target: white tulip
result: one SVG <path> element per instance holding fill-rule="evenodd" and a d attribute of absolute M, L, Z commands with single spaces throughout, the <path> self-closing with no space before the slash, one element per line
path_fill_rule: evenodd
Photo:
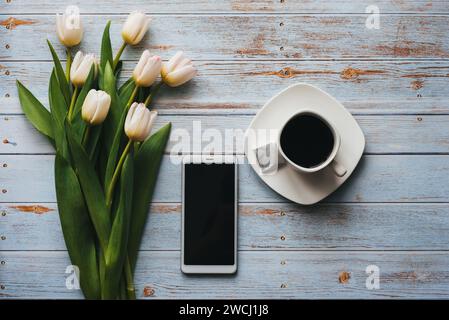
<path fill-rule="evenodd" d="M 59 14 L 56 15 L 56 24 L 57 34 L 59 39 L 64 46 L 68 47 L 72 47 L 77 45 L 81 42 L 83 35 L 83 30 L 82 26 L 79 12 L 77 11 L 69 12 L 67 9 L 66 12 L 61 15 Z"/>
<path fill-rule="evenodd" d="M 164 63 L 162 67 L 161 74 L 163 80 L 168 86 L 172 87 L 176 87 L 185 83 L 190 80 L 196 75 L 197 71 L 193 65 L 192 61 L 186 58 L 185 57 L 182 51 L 178 51 L 167 63 Z"/>
<path fill-rule="evenodd" d="M 146 107 L 144 103 L 140 103 L 134 102 L 131 106 L 126 117 L 124 129 L 126 134 L 130 140 L 137 141 L 144 141 L 149 135 L 154 122 L 157 116 L 157 111 L 151 111 Z"/>
<path fill-rule="evenodd" d="M 142 39 L 149 27 L 151 19 L 142 12 L 135 11 L 135 12 L 130 13 L 124 25 L 122 31 L 122 38 L 127 44 L 134 45 L 138 44 Z"/>
<path fill-rule="evenodd" d="M 148 50 L 145 50 L 141 56 L 141 57 L 133 72 L 133 78 L 137 86 L 142 87 L 147 87 L 151 86 L 159 75 L 161 71 L 162 63 L 160 56 L 153 56 L 152 58 Z"/>
<path fill-rule="evenodd" d="M 84 55 L 81 51 L 78 51 L 73 60 L 70 71 L 70 78 L 72 83 L 77 87 L 82 86 L 85 82 L 93 65 L 95 67 L 95 72 L 97 67 L 98 62 L 93 54 L 88 54 Z"/>
<path fill-rule="evenodd" d="M 111 98 L 110 95 L 103 91 L 99 90 L 91 89 L 86 96 L 82 106 L 82 119 L 91 125 L 97 125 L 103 122 L 108 114 L 111 102 Z"/>

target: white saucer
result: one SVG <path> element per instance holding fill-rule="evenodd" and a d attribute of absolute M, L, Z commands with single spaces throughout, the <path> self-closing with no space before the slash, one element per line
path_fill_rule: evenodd
<path fill-rule="evenodd" d="M 297 203 L 307 205 L 313 204 L 325 198 L 342 185 L 351 174 L 362 156 L 365 144 L 365 140 L 362 130 L 351 114 L 346 110 L 344 106 L 331 96 L 317 87 L 303 83 L 299 83 L 288 87 L 270 99 L 257 114 L 251 123 L 245 135 L 246 147 L 245 153 L 250 164 L 263 181 L 275 191 L 286 198 Z M 289 118 L 303 109 L 315 111 L 323 116 L 334 125 L 341 137 L 341 145 L 336 157 L 337 162 L 347 168 L 347 173 L 342 177 L 337 177 L 329 166 L 315 173 L 300 173 L 288 164 L 280 167 L 275 173 L 263 174 L 257 162 L 255 150 L 267 143 L 277 143 L 277 141 L 259 141 L 255 142 L 248 138 L 249 130 L 269 129 L 280 130 L 283 125 Z"/>

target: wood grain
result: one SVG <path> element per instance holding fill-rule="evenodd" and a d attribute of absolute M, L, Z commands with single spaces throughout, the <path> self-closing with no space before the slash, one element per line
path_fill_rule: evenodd
<path fill-rule="evenodd" d="M 105 0 L 90 1 L 86 0 L 76 0 L 69 3 L 79 6 L 82 13 L 86 14 L 99 13 L 127 13 L 131 10 L 141 10 L 150 14 L 163 13 L 254 13 L 260 12 L 281 14 L 286 13 L 365 13 L 366 6 L 374 4 L 370 1 L 352 1 L 348 0 L 328 1 L 324 0 L 304 1 L 254 0 L 191 0 L 187 1 L 165 0 L 162 5 L 159 1 L 136 0 L 132 2 L 132 7 L 128 2 L 114 1 L 112 6 L 111 1 Z M 446 0 L 412 0 L 402 1 L 378 0 L 375 4 L 379 7 L 382 13 L 440 13 L 449 12 Z M 10 14 L 21 13 L 52 13 L 61 12 L 69 4 L 65 0 L 54 0 L 50 2 L 38 2 L 31 0 L 15 0 L 3 5 L 2 12 Z"/>
<path fill-rule="evenodd" d="M 449 63 L 445 61 L 331 61 L 298 61 L 274 62 L 270 61 L 228 62 L 196 61 L 199 75 L 186 85 L 175 89 L 164 88 L 154 105 L 158 110 L 166 109 L 175 112 L 193 109 L 209 110 L 250 111 L 252 115 L 272 96 L 286 87 L 297 82 L 306 82 L 320 87 L 338 99 L 352 112 L 358 114 L 375 114 L 398 113 L 403 114 L 432 113 L 449 114 L 446 91 L 449 77 Z M 51 62 L 24 62 L 2 61 L 0 65 L 0 113 L 6 114 L 15 113 L 22 113 L 18 100 L 16 85 L 16 78 L 21 81 L 47 106 L 48 82 L 52 66 Z M 125 64 L 121 82 L 130 76 L 136 62 L 128 60 Z M 45 53 L 47 59 L 51 59 L 49 54 Z"/>
<path fill-rule="evenodd" d="M 364 132 L 366 139 L 366 144 L 365 152 L 371 154 L 394 153 L 449 153 L 449 116 L 441 116 L 435 115 L 419 116 L 404 115 L 400 116 L 359 116 L 355 117 Z M 193 151 L 193 144 L 194 134 L 200 127 L 202 138 L 202 149 L 210 143 L 210 138 L 213 133 L 220 133 L 221 139 L 213 150 L 218 153 L 235 153 L 244 154 L 244 133 L 252 119 L 254 115 L 177 115 L 160 115 L 157 120 L 154 131 L 168 122 L 172 123 L 172 134 L 166 149 L 167 153 L 177 150 L 184 150 L 184 153 Z M 39 134 L 23 115 L 15 116 L 7 116 L 0 116 L 0 153 L 13 154 L 54 154 L 54 149 L 45 137 Z M 231 130 L 236 137 L 235 139 L 227 139 L 226 134 Z M 179 138 L 184 133 L 188 133 L 188 139 Z M 4 143 L 5 138 L 9 143 Z"/>
<path fill-rule="evenodd" d="M 449 250 L 449 209 L 446 204 L 324 204 L 308 207 L 292 204 L 269 203 L 265 204 L 248 203 L 239 205 L 239 250 L 420 250 Z M 36 250 L 66 250 L 60 226 L 56 203 L 8 203 L 0 205 L 0 210 L 4 215 L 0 216 L 0 233 L 7 238 L 0 242 L 1 250 L 9 251 Z M 149 220 L 144 233 L 141 250 L 180 250 L 180 237 L 181 203 L 154 203 L 150 208 Z"/>
<path fill-rule="evenodd" d="M 144 298 L 144 292 L 148 293 L 145 298 L 152 299 L 168 298 L 173 299 L 201 298 L 205 299 L 268 298 L 274 299 L 289 298 L 369 298 L 374 299 L 397 298 L 426 299 L 434 298 L 443 299 L 449 298 L 449 273 L 447 269 L 449 262 L 449 252 L 331 252 L 273 251 L 257 252 L 243 251 L 239 253 L 239 269 L 237 275 L 227 276 L 185 276 L 180 271 L 180 251 L 158 252 L 141 252 L 137 268 L 135 281 L 139 298 Z M 1 252 L 0 255 L 5 264 L 1 266 L 0 281 L 5 285 L 0 294 L 2 298 L 14 298 L 18 297 L 71 299 L 81 297 L 80 292 L 75 290 L 68 290 L 65 285 L 67 274 L 65 274 L 66 267 L 70 264 L 66 252 Z M 377 265 L 380 271 L 380 290 L 370 290 L 366 289 L 366 268 L 370 265 Z M 342 272 L 346 272 L 350 276 L 346 283 L 340 283 L 339 277 Z"/>
<path fill-rule="evenodd" d="M 449 187 L 447 183 L 449 175 L 449 155 L 367 155 L 362 157 L 361 161 L 350 179 L 335 193 L 324 201 L 330 202 L 449 202 Z M 0 202 L 55 202 L 55 196 L 53 176 L 53 155 L 0 155 L 0 169 L 1 173 L 0 188 Z M 278 195 L 263 183 L 248 164 L 241 164 L 239 168 L 239 200 L 244 203 L 249 202 L 287 202 L 284 198 Z M 167 154 L 163 160 L 153 200 L 157 202 L 181 202 L 181 166 L 172 161 L 180 161 L 179 157 L 170 158 Z"/>
<path fill-rule="evenodd" d="M 441 15 L 384 15 L 381 20 L 382 26 L 379 30 L 365 28 L 366 15 L 288 15 L 284 17 L 269 15 L 199 15 L 195 16 L 175 15 L 155 15 L 153 19 L 152 26 L 142 42 L 134 48 L 127 49 L 122 57 L 126 60 L 136 60 L 140 55 L 143 48 L 149 48 L 152 53 L 166 57 L 178 50 L 183 50 L 192 58 L 196 60 L 271 59 L 375 59 L 408 58 L 445 59 L 449 58 L 449 44 L 446 37 L 449 23 L 449 16 Z M 0 47 L 0 60 L 49 60 L 48 49 L 45 41 L 46 37 L 56 44 L 55 19 L 54 15 L 20 15 L 21 24 L 17 25 L 6 15 L 0 15 L 0 23 L 11 26 L 0 28 L 0 36 L 5 44 Z M 104 16 L 89 15 L 82 17 L 86 30 L 81 50 L 98 54 L 102 31 L 108 19 L 112 21 L 111 31 L 113 47 L 118 48 L 122 40 L 119 35 L 126 16 L 122 15 Z M 58 45 L 57 50 L 62 56 L 63 48 Z"/>
<path fill-rule="evenodd" d="M 112 20 L 111 34 L 115 50 L 120 46 L 120 31 L 127 14 L 134 9 L 146 11 L 153 19 L 149 33 L 138 47 L 125 49 L 125 65 L 121 81 L 129 76 L 144 47 L 166 59 L 180 49 L 194 60 L 200 72 L 193 82 L 176 90 L 163 89 L 154 106 L 161 112 L 157 126 L 171 120 L 174 129 L 184 129 L 191 133 L 194 121 L 201 121 L 203 129 L 245 129 L 256 112 L 272 96 L 292 83 L 305 82 L 319 86 L 342 102 L 355 116 L 365 133 L 367 141 L 366 154 L 351 178 L 334 194 L 320 204 L 308 207 L 292 204 L 269 189 L 246 164 L 239 166 L 239 270 L 236 276 L 188 277 L 179 272 L 180 252 L 181 168 L 164 157 L 137 268 L 136 279 L 139 298 L 225 298 L 372 298 L 449 299 L 449 208 L 449 108 L 448 99 L 449 57 L 449 8 L 447 0 L 371 1 L 338 0 L 334 1 L 221 0 L 157 1 L 137 0 L 132 2 L 74 0 L 69 3 L 80 7 L 86 33 L 80 50 L 98 53 L 101 34 L 108 18 Z M 56 39 L 54 13 L 62 11 L 68 2 L 60 0 L 49 1 L 13 0 L 0 3 L 0 259 L 0 298 L 81 298 L 80 292 L 65 289 L 65 270 L 69 262 L 61 233 L 53 183 L 53 148 L 26 122 L 18 102 L 15 80 L 20 79 L 46 104 L 51 61 L 45 39 L 51 39 L 62 58 L 63 48 Z M 365 8 L 373 3 L 380 8 L 380 30 L 367 30 Z M 373 264 L 380 268 L 380 290 L 366 290 L 366 267 Z M 240 152 L 226 142 L 218 152 Z M 167 152 L 176 142 L 170 141 Z"/>

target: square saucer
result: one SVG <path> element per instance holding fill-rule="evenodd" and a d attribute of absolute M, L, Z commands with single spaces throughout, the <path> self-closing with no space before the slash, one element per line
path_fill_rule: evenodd
<path fill-rule="evenodd" d="M 362 155 L 365 145 L 364 134 L 356 121 L 343 105 L 334 98 L 319 88 L 305 83 L 298 83 L 288 87 L 269 100 L 257 114 L 246 131 L 245 138 L 245 153 L 250 164 L 262 180 L 275 191 L 287 199 L 300 204 L 309 205 L 319 202 L 337 189 L 352 174 Z M 275 130 L 279 132 L 288 119 L 302 110 L 312 110 L 322 115 L 334 125 L 341 137 L 341 145 L 335 159 L 348 170 L 344 177 L 337 177 L 329 166 L 315 173 L 301 173 L 288 164 L 280 166 L 277 171 L 267 174 L 263 173 L 256 156 L 256 150 L 268 143 L 278 143 L 273 137 L 257 141 L 247 138 L 250 131 L 256 132 L 260 130 Z"/>

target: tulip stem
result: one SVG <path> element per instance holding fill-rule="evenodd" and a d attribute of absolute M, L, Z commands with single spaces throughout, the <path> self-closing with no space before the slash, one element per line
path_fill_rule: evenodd
<path fill-rule="evenodd" d="M 129 140 L 121 156 L 113 174 L 111 181 L 107 190 L 106 199 L 106 204 L 108 209 L 110 210 L 112 203 L 112 198 L 114 191 L 115 186 L 117 182 L 122 167 L 125 159 L 132 145 L 132 140 Z"/>
<path fill-rule="evenodd" d="M 84 133 L 82 141 L 82 144 L 86 150 L 88 142 L 88 141 L 90 134 L 91 129 L 89 125 L 88 125 L 85 130 Z"/>
<path fill-rule="evenodd" d="M 69 122 L 71 122 L 73 117 L 73 111 L 75 103 L 77 98 L 78 92 L 79 90 L 77 86 L 75 86 L 75 88 L 71 98 L 71 101 L 68 113 L 68 118 Z"/>
<path fill-rule="evenodd" d="M 126 105 L 126 109 L 130 109 L 129 108 L 133 102 L 136 96 L 139 89 L 139 86 L 136 85 Z"/>
<path fill-rule="evenodd" d="M 150 93 L 144 102 L 146 107 L 148 107 L 152 101 L 156 94 L 157 94 L 163 83 L 163 81 L 161 81 L 154 85 Z"/>
<path fill-rule="evenodd" d="M 135 290 L 132 271 L 129 259 L 129 256 L 126 256 L 125 267 L 126 287 L 128 299 L 134 300 L 136 299 Z"/>
<path fill-rule="evenodd" d="M 123 52 L 127 45 L 127 43 L 125 42 L 123 42 L 116 55 L 113 61 L 113 70 L 115 70 L 117 66 L 121 56 Z"/>
<path fill-rule="evenodd" d="M 67 59 L 66 62 L 66 79 L 69 84 L 70 82 L 70 72 L 72 60 L 72 56 L 71 53 L 70 48 L 66 48 Z"/>

